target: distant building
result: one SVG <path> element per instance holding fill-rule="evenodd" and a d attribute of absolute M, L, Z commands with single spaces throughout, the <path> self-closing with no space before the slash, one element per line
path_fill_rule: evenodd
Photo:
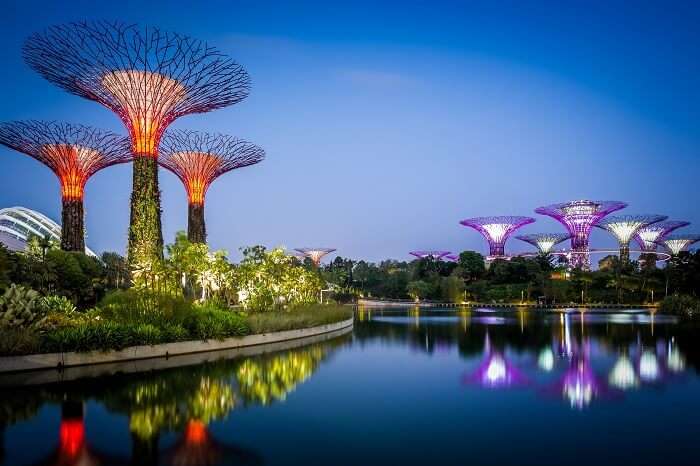
<path fill-rule="evenodd" d="M 58 224 L 39 212 L 23 207 L 12 207 L 0 209 L 0 243 L 2 243 L 9 249 L 15 251 L 22 251 L 26 249 L 28 239 L 34 235 L 41 237 L 47 237 L 60 243 L 61 239 L 61 228 Z M 96 254 L 93 251 L 86 247 L 85 253 L 96 258 Z"/>

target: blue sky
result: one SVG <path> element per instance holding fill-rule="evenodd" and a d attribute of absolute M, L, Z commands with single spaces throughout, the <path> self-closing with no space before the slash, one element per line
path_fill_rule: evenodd
<path fill-rule="evenodd" d="M 538 220 L 520 232 L 561 231 L 559 224 L 532 211 L 540 205 L 578 198 L 627 200 L 627 213 L 659 213 L 694 222 L 689 229 L 699 232 L 700 78 L 700 7 L 694 3 L 564 2 L 346 2 L 84 2 L 8 2 L 0 19 L 2 74 L 0 120 L 36 118 L 62 120 L 125 132 L 117 117 L 98 104 L 65 93 L 30 70 L 21 59 L 21 43 L 31 33 L 51 24 L 96 17 L 157 26 L 203 39 L 232 56 L 248 70 L 254 82 L 250 96 L 240 104 L 210 113 L 183 117 L 172 126 L 232 134 L 262 145 L 268 155 L 264 163 L 222 176 L 207 195 L 207 226 L 211 247 L 227 249 L 236 259 L 239 247 L 251 244 L 337 247 L 339 255 L 376 260 L 388 257 L 406 259 L 409 249 L 487 250 L 479 234 L 458 224 L 461 218 L 485 215 L 531 215 Z M 119 165 L 97 174 L 88 184 L 85 201 L 88 243 L 94 250 L 125 250 L 132 169 Z M 2 147 L 0 151 L 0 206 L 25 205 L 60 219 L 60 188 L 52 172 L 31 159 Z M 164 170 L 161 177 L 165 241 L 186 226 L 186 195 L 180 181 Z M 594 247 L 615 245 L 605 232 L 594 232 Z M 530 248 L 512 239 L 506 249 L 513 252 Z"/>

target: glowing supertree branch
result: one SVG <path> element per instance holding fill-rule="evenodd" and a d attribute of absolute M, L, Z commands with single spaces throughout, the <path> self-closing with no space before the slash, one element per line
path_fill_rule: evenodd
<path fill-rule="evenodd" d="M 618 242 L 620 250 L 620 260 L 624 262 L 629 261 L 629 244 L 632 238 L 641 228 L 667 219 L 669 217 L 661 215 L 622 215 L 618 216 L 612 216 L 605 218 L 594 225 L 613 234 Z"/>
<path fill-rule="evenodd" d="M 505 256 L 505 243 L 512 233 L 523 226 L 534 222 L 534 218 L 519 216 L 496 216 L 492 217 L 479 217 L 466 219 L 458 222 L 464 226 L 470 227 L 482 234 L 489 244 L 490 254 L 491 257 L 501 257 Z"/>
<path fill-rule="evenodd" d="M 162 257 L 163 251 L 157 159 L 160 140 L 167 126 L 180 116 L 195 113 L 202 113 L 237 103 L 246 97 L 249 91 L 249 77 L 239 64 L 205 43 L 179 34 L 115 22 L 95 21 L 53 26 L 31 36 L 24 44 L 23 53 L 28 64 L 48 80 L 73 94 L 98 102 L 116 113 L 129 131 L 132 151 L 135 155 L 128 254 L 131 264 L 151 261 Z"/>
<path fill-rule="evenodd" d="M 60 181 L 63 207 L 62 218 L 62 249 L 73 251 L 85 251 L 84 238 L 83 200 L 85 184 L 90 177 L 103 168 L 116 164 L 128 162 L 132 160 L 128 139 L 110 132 L 97 130 L 86 126 L 63 123 L 35 121 L 19 121 L 0 124 L 0 143 L 32 157 L 52 170 Z"/>
<path fill-rule="evenodd" d="M 520 235 L 516 236 L 517 239 L 528 243 L 536 247 L 541 254 L 549 254 L 556 245 L 570 238 L 571 234 L 561 233 L 534 233 L 536 234 Z"/>
<path fill-rule="evenodd" d="M 672 232 L 677 229 L 690 225 L 690 222 L 684 221 L 670 221 L 663 221 L 645 226 L 639 229 L 634 236 L 635 239 L 643 251 L 648 252 L 655 252 L 659 243 Z"/>
<path fill-rule="evenodd" d="M 444 258 L 450 254 L 450 251 L 412 251 L 408 253 L 420 259 L 428 258 L 429 257 L 435 260 L 440 260 Z"/>
<path fill-rule="evenodd" d="M 174 173 L 184 183 L 188 196 L 189 205 L 188 228 L 189 241 L 202 243 L 206 241 L 206 232 L 204 216 L 204 205 L 206 193 L 212 182 L 221 175 L 230 171 L 259 163 L 264 159 L 265 152 L 258 146 L 230 136 L 189 131 L 168 131 L 161 144 L 159 162 L 162 166 Z"/>
<path fill-rule="evenodd" d="M 700 241 L 700 235 L 694 234 L 680 234 L 676 235 L 671 235 L 666 237 L 659 242 L 667 248 L 672 255 L 678 255 L 680 252 L 685 251 L 693 244 Z"/>
<path fill-rule="evenodd" d="M 608 214 L 626 207 L 626 203 L 618 201 L 600 201 L 578 200 L 569 202 L 550 205 L 535 209 L 536 213 L 552 217 L 564 225 L 571 235 L 572 256 L 571 265 L 578 268 L 590 269 L 589 240 L 591 228 Z"/>
<path fill-rule="evenodd" d="M 329 248 L 295 248 L 296 251 L 311 259 L 315 266 L 318 267 L 323 257 L 328 254 L 335 251 L 337 249 Z"/>

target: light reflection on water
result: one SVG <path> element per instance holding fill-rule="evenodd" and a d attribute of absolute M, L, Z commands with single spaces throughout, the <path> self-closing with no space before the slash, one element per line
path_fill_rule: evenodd
<path fill-rule="evenodd" d="M 262 355 L 139 374 L 123 374 L 69 383 L 0 391 L 0 425 L 5 447 L 0 452 L 2 464 L 166 464 L 177 465 L 260 464 L 369 464 L 380 462 L 464 464 L 460 446 L 464 435 L 472 437 L 470 463 L 523 463 L 522 455 L 498 449 L 489 431 L 494 424 L 509 440 L 510 451 L 529 451 L 531 461 L 540 464 L 556 464 L 575 433 L 590 442 L 578 460 L 601 459 L 601 452 L 611 450 L 599 437 L 585 437 L 587 425 L 576 413 L 587 413 L 586 423 L 614 428 L 619 443 L 636 446 L 628 458 L 654 462 L 661 431 L 675 433 L 682 442 L 684 414 L 700 408 L 692 387 L 700 387 L 694 335 L 668 316 L 634 313 L 596 314 L 576 312 L 539 312 L 520 308 L 516 312 L 431 309 L 392 310 L 359 308 L 353 334 L 299 348 Z M 441 433 L 437 439 L 446 446 L 427 451 L 425 446 L 405 444 L 403 435 L 418 435 L 427 424 Z M 530 435 L 561 435 L 545 457 L 532 440 L 516 440 L 515 432 L 525 439 Z M 642 407 L 665 416 L 664 426 L 644 420 Z M 347 437 L 364 439 L 347 451 Z M 310 438 L 323 438 L 323 442 L 305 446 Z M 339 460 L 336 452 L 346 450 L 346 456 Z M 618 433 L 626 426 L 630 436 Z M 605 413 L 616 412 L 613 420 Z"/>

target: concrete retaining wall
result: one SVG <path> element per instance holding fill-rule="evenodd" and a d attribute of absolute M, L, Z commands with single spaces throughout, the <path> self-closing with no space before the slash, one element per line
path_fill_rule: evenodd
<path fill-rule="evenodd" d="M 310 328 L 229 338 L 222 340 L 190 341 L 171 343 L 149 346 L 135 346 L 116 351 L 67 352 L 16 356 L 0 357 L 0 374 L 23 371 L 36 371 L 67 368 L 80 366 L 117 363 L 128 361 L 161 358 L 167 359 L 174 356 L 219 351 L 264 345 L 306 338 L 352 328 L 353 318 L 336 323 L 324 325 Z"/>

